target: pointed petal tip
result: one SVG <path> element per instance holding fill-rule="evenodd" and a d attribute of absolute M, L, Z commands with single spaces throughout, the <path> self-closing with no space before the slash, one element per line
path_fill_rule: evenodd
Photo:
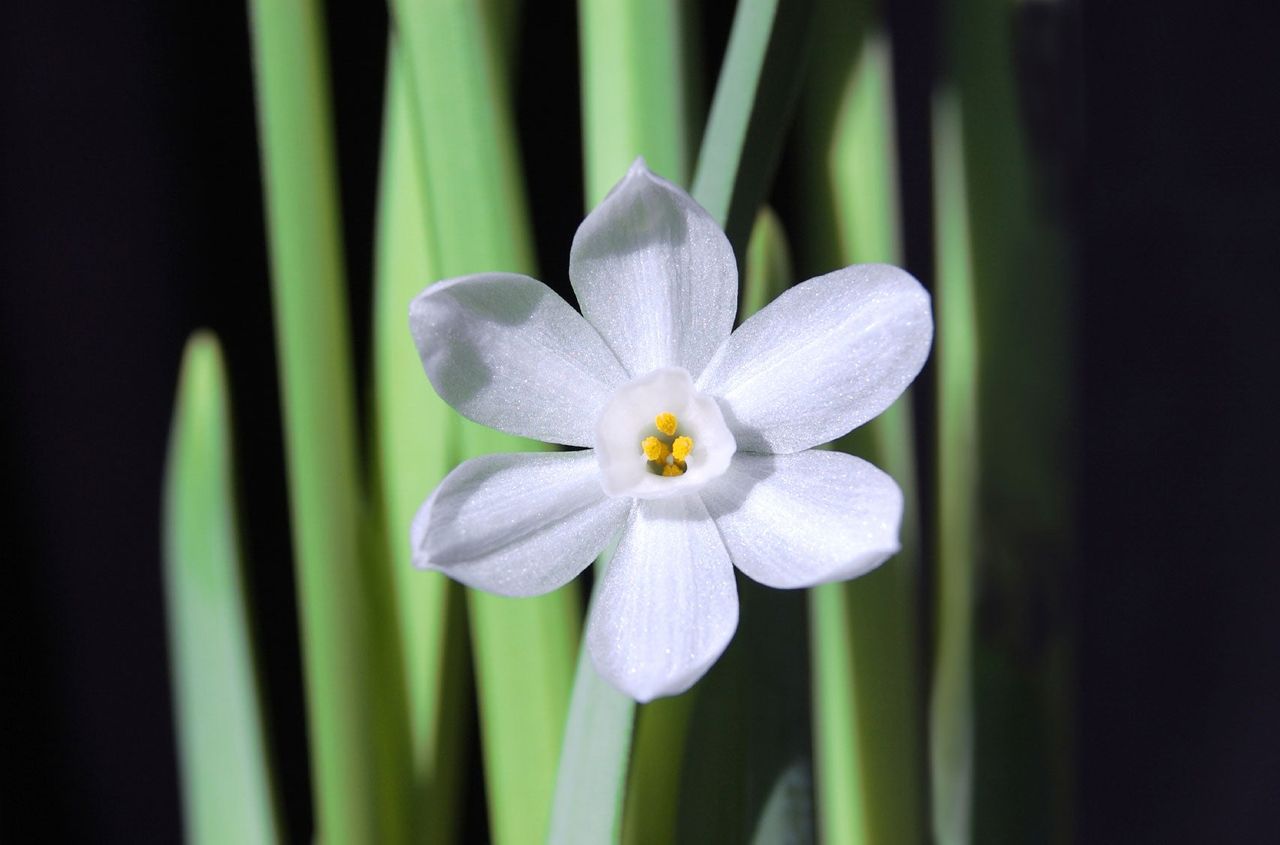
<path fill-rule="evenodd" d="M 647 167 L 647 163 L 643 155 L 639 155 L 634 160 L 630 166 L 627 175 L 629 177 L 642 174 L 653 175 L 651 170 Z"/>

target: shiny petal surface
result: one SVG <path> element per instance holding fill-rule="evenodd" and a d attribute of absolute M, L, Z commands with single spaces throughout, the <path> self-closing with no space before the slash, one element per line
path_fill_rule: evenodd
<path fill-rule="evenodd" d="M 737 454 L 727 473 L 700 493 L 735 565 L 754 580 L 774 588 L 794 588 L 853 578 L 871 570 L 897 552 L 904 497 L 893 479 L 867 461 L 843 453 L 813 450 L 789 455 Z"/>
<path fill-rule="evenodd" d="M 541 282 L 518 274 L 490 273 L 447 280 L 428 287 L 410 305 L 410 325 L 425 371 L 439 395 L 466 417 L 496 429 L 553 443 L 592 447 L 599 409 L 629 376 L 596 331 L 573 308 Z"/>
<path fill-rule="evenodd" d="M 685 191 L 650 172 L 639 159 L 624 178 L 581 224 L 572 243 L 569 275 L 584 316 L 595 327 L 632 376 L 641 376 L 660 367 L 679 366 L 696 378 L 731 331 L 737 307 L 737 269 L 733 252 L 720 226 Z"/>
<path fill-rule="evenodd" d="M 641 702 L 685 691 L 700 678 L 725 649 L 738 624 L 738 601 L 732 565 L 718 533 L 698 496 L 638 501 L 615 554 L 601 582 L 588 625 L 588 645 L 599 672 L 619 689 Z"/>
<path fill-rule="evenodd" d="M 606 497 L 600 486 L 595 457 L 591 452 L 490 454 L 465 462 L 447 476 L 419 510 L 410 529 L 416 567 L 438 570 L 469 586 L 505 596 L 530 596 L 552 591 L 570 581 L 595 559 L 625 522 L 630 501 Z"/>
<path fill-rule="evenodd" d="M 855 265 L 808 281 L 789 290 L 741 325 L 721 348 L 698 381 L 698 389 L 718 397 L 740 450 L 788 454 L 828 442 L 878 415 L 896 399 L 918 374 L 928 356 L 933 332 L 930 296 L 910 274 L 889 265 Z"/>

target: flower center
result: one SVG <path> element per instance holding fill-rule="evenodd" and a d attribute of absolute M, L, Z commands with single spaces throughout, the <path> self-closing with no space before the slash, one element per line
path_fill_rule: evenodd
<path fill-rule="evenodd" d="M 677 436 L 678 426 L 677 417 L 668 411 L 656 415 L 654 425 L 659 434 L 645 437 L 640 444 L 648 463 L 650 472 L 665 477 L 675 477 L 684 474 L 687 468 L 687 459 L 693 448 L 693 439 L 687 436 Z"/>
<path fill-rule="evenodd" d="M 620 386 L 600 411 L 596 429 L 595 449 L 602 487 L 607 495 L 641 498 L 661 498 L 691 494 L 725 473 L 736 450 L 736 441 L 726 425 L 716 399 L 698 392 L 688 372 L 681 368 L 669 367 L 655 370 Z"/>

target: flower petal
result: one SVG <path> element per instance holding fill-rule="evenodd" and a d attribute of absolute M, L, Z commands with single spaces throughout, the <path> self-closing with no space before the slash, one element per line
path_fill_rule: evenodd
<path fill-rule="evenodd" d="M 594 329 L 569 305 L 542 282 L 517 274 L 489 273 L 451 279 L 433 284 L 416 297 L 410 307 L 410 327 L 427 375 L 442 398 L 469 419 L 500 430 L 553 443 L 592 447 L 599 408 L 629 376 Z"/>
<path fill-rule="evenodd" d="M 807 281 L 789 290 L 739 327 L 721 348 L 698 381 L 698 389 L 718 396 L 741 451 L 791 453 L 828 442 L 878 415 L 896 399 L 918 374 L 929 353 L 933 331 L 929 293 L 908 273 L 889 265 L 856 265 Z"/>
<path fill-rule="evenodd" d="M 416 567 L 439 570 L 466 585 L 506 596 L 528 596 L 548 592 L 567 583 L 591 563 L 624 524 L 630 501 L 607 498 L 600 487 L 594 454 L 589 451 L 554 453 L 492 454 L 466 461 L 449 474 L 420 508 L 410 529 Z"/>
<path fill-rule="evenodd" d="M 900 550 L 898 538 L 903 508 L 902 492 L 891 477 L 863 459 L 837 452 L 812 450 L 790 455 L 737 454 L 728 472 L 700 494 L 722 537 L 734 564 L 752 579 L 771 587 L 794 588 L 853 578 L 872 569 Z"/>
<path fill-rule="evenodd" d="M 595 326 L 630 374 L 637 377 L 662 367 L 679 366 L 696 378 L 731 331 L 737 307 L 737 267 L 733 252 L 721 228 L 685 191 L 650 172 L 639 158 L 624 178 L 581 224 L 572 243 L 569 274 L 584 317 Z"/>
<path fill-rule="evenodd" d="M 725 649 L 738 624 L 738 601 L 732 565 L 718 533 L 698 496 L 638 501 L 616 551 L 600 583 L 588 624 L 588 644 L 597 670 L 616 687 L 642 702 L 684 691 L 700 678 Z"/>

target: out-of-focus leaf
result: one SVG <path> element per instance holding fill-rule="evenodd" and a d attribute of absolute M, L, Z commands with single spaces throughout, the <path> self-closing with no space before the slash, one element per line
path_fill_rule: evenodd
<path fill-rule="evenodd" d="M 511 104 L 495 23 L 486 17 L 497 7 L 463 0 L 396 0 L 392 5 L 394 23 L 409 71 L 415 144 L 422 164 L 423 189 L 433 229 L 440 278 L 493 270 L 535 273 L 523 183 L 518 169 Z M 541 841 L 546 835 L 580 623 L 576 587 L 572 586 L 542 597 L 516 600 L 467 591 L 492 835 L 500 845 Z M 540 445 L 460 420 L 461 457 L 534 448 Z"/>
<path fill-rule="evenodd" d="M 190 339 L 184 355 L 169 442 L 164 499 L 164 570 L 186 839 L 194 843 L 271 843 L 283 840 L 262 704 L 255 669 L 255 654 L 236 512 L 235 477 L 228 389 L 219 344 L 213 335 L 199 332 Z"/>
<path fill-rule="evenodd" d="M 400 842 L 407 833 L 408 734 L 386 569 L 371 563 L 372 539 L 364 530 L 341 235 L 322 8 L 318 3 L 253 0 L 249 4 L 255 63 L 255 77 L 293 535 L 299 596 L 317 836 L 330 842 Z"/>

